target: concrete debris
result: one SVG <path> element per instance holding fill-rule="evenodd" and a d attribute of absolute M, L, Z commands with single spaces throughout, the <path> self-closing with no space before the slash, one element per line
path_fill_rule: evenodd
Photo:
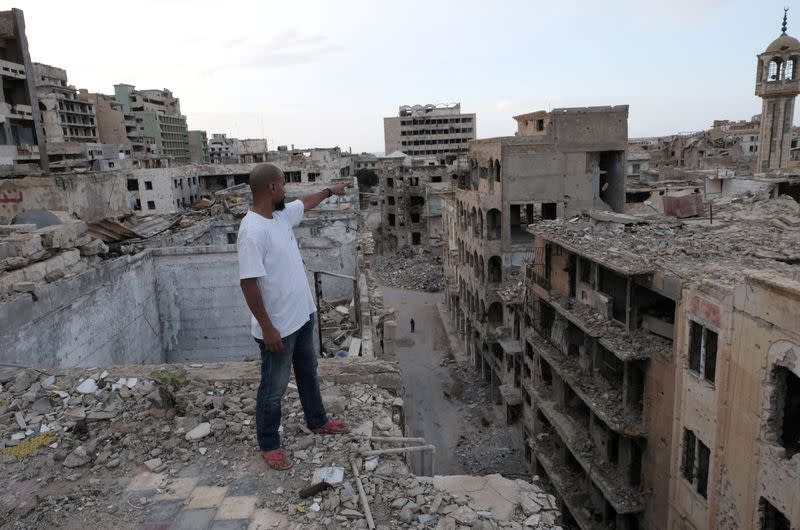
<path fill-rule="evenodd" d="M 406 247 L 391 255 L 375 257 L 375 269 L 381 281 L 391 287 L 432 292 L 441 291 L 444 287 L 444 279 L 441 259 L 429 253 L 417 252 L 413 247 Z"/>
<path fill-rule="evenodd" d="M 185 508 L 192 498 L 218 490 L 227 491 L 228 499 L 251 499 L 253 521 L 271 521 L 263 528 L 367 528 L 368 513 L 361 504 L 350 462 L 357 464 L 366 501 L 372 508 L 377 529 L 453 528 L 467 521 L 483 525 L 476 528 L 521 528 L 533 502 L 545 507 L 537 485 L 493 477 L 459 477 L 417 477 L 409 471 L 401 454 L 384 454 L 379 460 L 353 459 L 361 451 L 383 449 L 382 441 L 348 436 L 321 437 L 307 434 L 296 388 L 290 388 L 285 397 L 282 444 L 296 466 L 284 473 L 268 473 L 256 446 L 254 414 L 258 382 L 208 363 L 202 368 L 187 368 L 186 384 L 174 390 L 176 415 L 154 418 L 150 413 L 153 394 L 163 384 L 141 378 L 152 369 L 127 372 L 112 369 L 111 382 L 132 376 L 139 378 L 134 387 L 101 384 L 95 394 L 53 389 L 75 389 L 79 380 L 96 379 L 90 370 L 68 369 L 58 372 L 49 391 L 40 383 L 51 376 L 47 374 L 18 378 L 23 388 L 12 392 L 6 385 L 0 395 L 0 444 L 4 471 L 0 477 L 0 528 L 14 521 L 20 527 L 125 527 L 155 520 L 166 501 Z M 368 436 L 402 437 L 402 414 L 395 391 L 351 380 L 340 387 L 323 378 L 323 394 L 343 397 L 345 418 Z M 31 432 L 47 425 L 47 445 L 35 444 L 28 457 L 18 460 L 13 449 L 23 443 L 14 413 L 19 411 Z M 306 499 L 298 495 L 313 480 L 323 480 L 330 486 Z M 514 508 L 507 511 L 492 501 L 492 490 L 501 491 Z M 50 412 L 41 415 L 32 408 L 45 397 L 53 404 Z M 324 361 L 339 373 L 345 361 Z M 100 412 L 109 417 L 102 421 L 86 421 Z M 213 380 L 209 377 L 227 372 L 230 379 Z M 258 373 L 247 362 L 241 373 Z M 375 362 L 375 375 L 388 368 Z M 549 529 L 552 525 L 539 524 L 536 528 Z M 552 512 L 542 507 L 540 515 Z"/>
<path fill-rule="evenodd" d="M 17 296 L 21 293 L 36 292 L 37 286 L 79 274 L 105 257 L 109 249 L 100 241 L 87 234 L 88 228 L 85 222 L 69 218 L 68 214 L 60 213 L 62 223 L 37 229 L 32 225 L 0 225 L 0 300 Z"/>

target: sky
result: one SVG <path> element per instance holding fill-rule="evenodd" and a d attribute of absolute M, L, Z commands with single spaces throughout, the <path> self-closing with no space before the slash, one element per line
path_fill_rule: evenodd
<path fill-rule="evenodd" d="M 779 36 L 784 3 L 774 1 L 678 0 L 441 1 L 437 0 L 396 2 L 339 0 L 245 1 L 168 0 L 128 2 L 101 0 L 32 0 L 10 3 L 0 0 L 1 9 L 23 8 L 32 60 L 67 69 L 70 85 L 112 95 L 114 83 L 130 83 L 142 89 L 170 88 L 179 99 L 190 128 L 242 138 L 267 138 L 271 149 L 278 145 L 352 148 L 353 152 L 383 152 L 383 117 L 397 115 L 399 105 L 460 102 L 462 111 L 477 113 L 477 138 L 512 135 L 517 127 L 512 115 L 561 107 L 629 104 L 629 137 L 662 135 L 707 129 L 715 119 L 747 119 L 761 111 L 760 99 L 754 95 L 756 56 Z M 800 3 L 790 4 L 788 33 L 800 38 Z"/>

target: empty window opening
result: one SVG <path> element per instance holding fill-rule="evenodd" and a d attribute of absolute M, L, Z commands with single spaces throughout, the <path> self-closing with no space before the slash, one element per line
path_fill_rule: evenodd
<path fill-rule="evenodd" d="M 568 385 L 564 385 L 564 404 L 569 416 L 585 429 L 589 431 L 589 421 L 590 413 L 589 409 L 577 394 Z"/>
<path fill-rule="evenodd" d="M 760 522 L 759 526 L 760 530 L 791 530 L 791 526 L 790 522 L 786 516 L 769 502 L 765 498 L 761 497 L 759 501 L 759 518 Z"/>
<path fill-rule="evenodd" d="M 395 215 L 393 214 L 388 214 L 388 222 L 389 226 L 394 227 L 395 225 Z"/>
<path fill-rule="evenodd" d="M 622 388 L 624 369 L 624 364 L 618 357 L 598 343 L 597 348 L 597 363 L 595 368 L 614 388 Z"/>
<path fill-rule="evenodd" d="M 800 451 L 800 378 L 795 373 L 783 366 L 774 366 L 772 373 L 772 382 L 773 386 L 770 421 L 768 425 L 770 430 L 768 436 L 773 442 L 778 443 L 786 449 L 786 457 L 790 458 Z"/>
<path fill-rule="evenodd" d="M 139 189 L 139 183 L 138 179 L 127 179 L 127 190 L 130 191 L 138 191 Z"/>
<path fill-rule="evenodd" d="M 157 207 L 155 207 L 155 202 L 151 200 L 149 201 L 147 201 L 147 206 L 148 210 L 153 210 Z"/>
<path fill-rule="evenodd" d="M 578 261 L 579 275 L 580 280 L 582 283 L 589 284 L 591 283 L 591 271 L 592 263 L 584 258 L 579 257 Z"/>
<path fill-rule="evenodd" d="M 285 179 L 287 182 L 296 183 L 300 183 L 301 181 L 301 171 L 286 171 L 285 173 L 284 171 Z"/>
<path fill-rule="evenodd" d="M 625 323 L 626 319 L 627 287 L 627 282 L 626 278 L 604 267 L 599 266 L 599 290 L 611 297 L 613 301 L 612 308 L 612 315 L 615 320 Z"/>
<path fill-rule="evenodd" d="M 699 440 L 691 430 L 684 429 L 683 444 L 682 473 L 683 477 L 694 487 L 699 494 L 705 498 L 707 497 L 708 472 L 710 463 L 710 450 L 703 442 Z"/>
<path fill-rule="evenodd" d="M 393 188 L 394 186 L 394 179 L 392 178 L 387 178 L 386 182 L 387 188 Z"/>
<path fill-rule="evenodd" d="M 672 340 L 674 335 L 674 329 L 675 301 L 670 299 L 642 286 L 634 285 L 631 298 L 633 305 L 633 327 L 645 329 L 659 336 Z"/>
<path fill-rule="evenodd" d="M 412 232 L 412 245 L 419 245 L 421 242 L 421 233 L 419 232 Z"/>
<path fill-rule="evenodd" d="M 499 302 L 495 302 L 489 305 L 488 312 L 488 319 L 490 324 L 497 325 L 502 324 L 503 320 L 503 306 Z"/>
<path fill-rule="evenodd" d="M 598 193 L 601 199 L 615 211 L 619 212 L 624 210 L 625 190 L 625 185 L 624 168 L 625 162 L 624 151 L 607 151 L 591 154 L 592 160 L 592 170 L 598 175 Z"/>
<path fill-rule="evenodd" d="M 438 183 L 442 182 L 442 177 L 438 175 L 435 175 L 431 177 L 431 182 L 434 183 Z"/>
<path fill-rule="evenodd" d="M 420 214 L 418 213 L 412 213 L 411 216 L 411 222 L 414 223 L 419 223 L 420 221 Z"/>
<path fill-rule="evenodd" d="M 512 244 L 529 244 L 533 239 L 533 235 L 527 231 L 527 225 L 533 222 L 532 216 L 533 208 L 529 211 L 526 205 L 512 204 L 510 207 L 510 232 Z"/>
<path fill-rule="evenodd" d="M 716 332 L 706 328 L 694 321 L 690 321 L 689 338 L 689 369 L 713 384 L 715 380 L 715 374 L 718 336 Z"/>
<path fill-rule="evenodd" d="M 544 131 L 544 119 L 537 119 L 536 122 L 536 131 L 540 132 Z"/>
<path fill-rule="evenodd" d="M 498 284 L 502 282 L 502 262 L 500 256 L 491 256 L 488 262 L 488 282 L 494 284 Z"/>
<path fill-rule="evenodd" d="M 145 181 L 145 190 L 152 190 L 153 188 L 153 186 L 152 181 Z"/>
<path fill-rule="evenodd" d="M 395 197 L 393 196 L 389 196 L 387 197 L 388 205 L 395 205 Z"/>
<path fill-rule="evenodd" d="M 308 182 L 316 182 L 317 178 L 319 177 L 320 173 L 311 172 L 309 173 L 308 174 Z"/>
<path fill-rule="evenodd" d="M 227 233 L 227 240 L 228 244 L 235 244 L 237 241 L 237 233 L 231 232 L 232 233 Z"/>
<path fill-rule="evenodd" d="M 490 209 L 487 213 L 487 238 L 490 240 L 497 240 L 501 238 L 501 212 L 497 209 Z"/>

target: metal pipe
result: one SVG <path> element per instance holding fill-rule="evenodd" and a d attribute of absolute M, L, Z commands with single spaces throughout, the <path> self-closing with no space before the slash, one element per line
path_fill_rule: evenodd
<path fill-rule="evenodd" d="M 424 443 L 426 438 L 400 437 L 385 437 L 366 435 L 352 435 L 354 438 L 365 439 L 373 441 L 384 442 L 405 442 Z"/>
<path fill-rule="evenodd" d="M 359 451 L 360 456 L 371 456 L 385 454 L 391 454 L 411 452 L 422 451 L 428 451 L 435 452 L 435 446 L 431 445 L 421 445 L 423 446 L 418 446 L 394 448 L 381 449 L 375 450 Z"/>
<path fill-rule="evenodd" d="M 362 484 L 355 459 L 351 458 L 350 462 L 361 501 L 362 507 L 364 510 L 368 526 L 371 529 L 375 529 L 375 525 L 369 505 L 367 496 Z"/>

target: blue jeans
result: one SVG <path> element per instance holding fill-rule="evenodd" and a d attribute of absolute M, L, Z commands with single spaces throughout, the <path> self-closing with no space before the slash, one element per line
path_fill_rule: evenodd
<path fill-rule="evenodd" d="M 311 314 L 308 322 L 295 332 L 283 338 L 283 351 L 277 352 L 268 351 L 263 340 L 255 339 L 259 346 L 262 361 L 261 368 L 261 381 L 257 392 L 256 419 L 257 438 L 262 452 L 280 448 L 279 428 L 281 420 L 281 400 L 287 388 L 290 377 L 290 372 L 293 365 L 299 395 L 307 426 L 311 429 L 323 426 L 328 420 L 320 392 L 319 381 L 316 370 L 318 364 L 313 342 L 314 324 L 314 315 Z"/>

